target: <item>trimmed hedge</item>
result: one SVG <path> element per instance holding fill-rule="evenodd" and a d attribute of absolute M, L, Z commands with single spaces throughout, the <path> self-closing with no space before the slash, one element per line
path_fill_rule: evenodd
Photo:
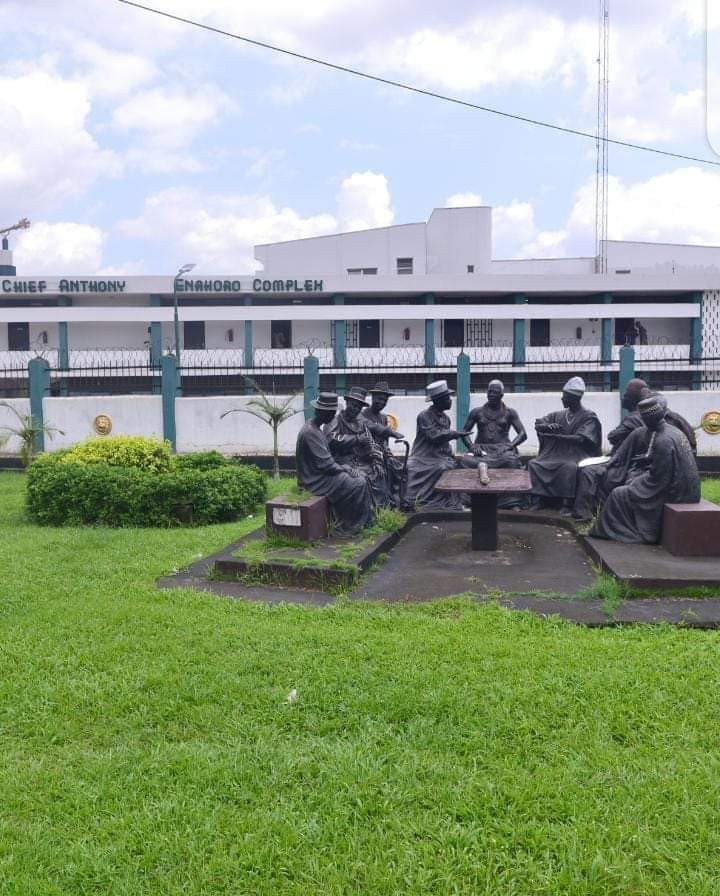
<path fill-rule="evenodd" d="M 95 462 L 85 464 L 69 461 L 67 451 L 40 456 L 29 468 L 27 476 L 27 508 L 34 522 L 47 525 L 67 525 L 96 524 L 116 527 L 135 526 L 168 527 L 190 522 L 195 525 L 232 521 L 248 515 L 266 496 L 266 476 L 254 466 L 241 466 L 222 458 L 202 459 L 195 467 L 187 455 L 180 463 L 174 457 L 168 471 L 160 472 Z"/>
<path fill-rule="evenodd" d="M 113 466 L 138 468 L 155 472 L 170 470 L 172 456 L 170 442 L 141 436 L 111 436 L 109 437 L 91 438 L 79 443 L 62 454 L 62 463 L 105 464 Z"/>

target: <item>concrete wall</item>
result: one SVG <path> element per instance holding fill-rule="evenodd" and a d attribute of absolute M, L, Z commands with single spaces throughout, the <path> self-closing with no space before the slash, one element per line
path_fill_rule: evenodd
<path fill-rule="evenodd" d="M 20 421 L 10 408 L 14 408 L 19 414 L 29 414 L 30 410 L 29 400 L 25 399 L 2 399 L 11 407 L 0 406 L 0 439 L 4 438 L 8 433 L 1 428 L 6 426 L 16 428 L 20 425 Z M 0 455 L 15 455 L 19 453 L 21 445 L 20 439 L 12 435 L 6 442 L 0 444 Z"/>
<path fill-rule="evenodd" d="M 177 398 L 176 413 L 178 448 L 180 452 L 215 449 L 228 454 L 268 454 L 272 447 L 272 431 L 265 423 L 246 413 L 235 413 L 221 420 L 221 414 L 230 409 L 247 407 L 248 396 Z M 162 438 L 162 413 L 160 396 L 94 396 L 73 398 L 45 398 L 44 403 L 45 422 L 64 430 L 46 443 L 51 451 L 74 444 L 94 435 L 93 420 L 99 414 L 107 414 L 113 422 L 112 435 L 141 435 Z M 528 441 L 520 448 L 525 455 L 537 451 L 537 441 L 533 426 L 535 419 L 561 407 L 556 393 L 507 393 L 506 403 L 517 410 L 528 432 Z M 720 392 L 688 392 L 667 393 L 670 408 L 679 412 L 694 426 L 698 426 L 705 411 L 720 410 Z M 422 396 L 396 396 L 391 399 L 387 410 L 397 416 L 400 430 L 412 441 L 415 435 L 417 415 L 428 406 Z M 617 393 L 588 392 L 583 401 L 597 413 L 602 423 L 605 450 L 609 449 L 606 439 L 607 432 L 619 423 L 620 407 Z M 304 421 L 304 414 L 298 413 L 280 427 L 280 450 L 286 454 L 293 454 L 297 434 Z M 720 455 L 720 436 L 710 436 L 698 430 L 699 453 L 703 455 Z M 14 425 L 16 419 L 7 408 L 0 407 L 0 425 Z M 21 399 L 12 399 L 8 402 L 22 413 L 29 413 L 29 401 Z M 19 445 L 15 439 L 0 450 L 4 454 L 18 453 Z M 483 393 L 471 395 L 471 408 L 483 404 L 486 399 Z M 294 407 L 301 410 L 302 397 L 295 398 Z M 450 412 L 455 427 L 455 406 Z"/>
<path fill-rule="evenodd" d="M 161 396 L 91 396 L 87 397 L 45 398 L 42 404 L 45 422 L 64 431 L 64 435 L 56 434 L 51 441 L 46 441 L 46 447 L 51 451 L 63 448 L 97 435 L 93 428 L 93 421 L 98 414 L 106 414 L 112 421 L 112 435 L 136 435 L 163 438 Z"/>
<path fill-rule="evenodd" d="M 492 209 L 488 207 L 467 207 L 463 208 L 435 208 L 426 226 L 427 273 L 448 274 L 468 274 L 468 265 L 474 266 L 474 272 L 486 271 L 490 265 L 492 249 Z"/>
<path fill-rule="evenodd" d="M 607 246 L 608 272 L 614 272 L 619 270 L 664 272 L 673 273 L 678 270 L 713 271 L 720 271 L 720 247 L 694 245 L 625 241 L 608 241 Z"/>

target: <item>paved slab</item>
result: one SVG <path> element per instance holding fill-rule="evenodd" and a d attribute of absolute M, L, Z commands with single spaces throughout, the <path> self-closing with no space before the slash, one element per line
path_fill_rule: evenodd
<path fill-rule="evenodd" d="M 680 557 L 672 555 L 659 545 L 630 545 L 602 539 L 586 537 L 584 543 L 590 555 L 599 566 L 625 584 L 634 588 L 667 591 L 695 587 L 720 588 L 720 558 Z"/>
<path fill-rule="evenodd" d="M 470 551 L 470 535 L 467 523 L 460 521 L 421 523 L 406 533 L 380 569 L 350 596 L 360 599 L 382 599 L 391 601 L 426 600 L 467 592 L 482 594 L 489 592 L 511 592 L 516 593 L 543 592 L 572 595 L 592 584 L 595 577 L 588 558 L 571 532 L 558 526 L 519 522 L 501 524 L 498 550 L 482 552 Z"/>

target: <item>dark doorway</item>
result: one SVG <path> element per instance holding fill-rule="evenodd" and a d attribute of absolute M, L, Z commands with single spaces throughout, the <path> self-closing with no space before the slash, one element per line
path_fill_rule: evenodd
<path fill-rule="evenodd" d="M 292 326 L 291 321 L 271 321 L 271 348 L 276 349 L 284 349 L 292 347 Z"/>
<path fill-rule="evenodd" d="M 186 321 L 184 324 L 184 349 L 205 349 L 205 321 Z"/>
<path fill-rule="evenodd" d="M 359 345 L 361 348 L 370 347 L 380 347 L 380 320 L 359 320 Z"/>
<path fill-rule="evenodd" d="M 550 346 L 550 319 L 531 319 L 530 324 L 530 346 Z"/>
<path fill-rule="evenodd" d="M 29 332 L 29 323 L 25 322 L 20 323 L 19 322 L 8 323 L 8 349 L 11 351 L 28 351 L 30 347 Z"/>
<path fill-rule="evenodd" d="M 636 339 L 635 323 L 635 319 L 615 319 L 615 345 L 634 344 Z"/>
<path fill-rule="evenodd" d="M 445 347 L 462 347 L 464 344 L 464 320 L 460 319 L 446 319 L 443 325 L 443 342 Z"/>

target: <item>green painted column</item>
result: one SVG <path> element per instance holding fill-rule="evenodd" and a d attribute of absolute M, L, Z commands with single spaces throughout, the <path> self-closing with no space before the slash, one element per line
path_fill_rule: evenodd
<path fill-rule="evenodd" d="M 347 365 L 347 356 L 346 337 L 347 325 L 345 320 L 333 320 L 334 336 L 334 353 L 333 360 L 335 368 L 345 368 Z M 346 375 L 343 373 L 336 373 L 336 391 L 338 395 L 344 395 L 346 390 Z M 332 303 L 335 305 L 344 305 L 345 301 L 345 296 L 341 294 L 332 295 Z"/>
<path fill-rule="evenodd" d="M 619 352 L 619 395 L 621 399 L 630 380 L 634 378 L 635 374 L 635 351 L 633 345 L 624 345 Z M 625 409 L 621 407 L 621 416 L 624 417 L 628 413 Z"/>
<path fill-rule="evenodd" d="M 161 357 L 162 387 L 162 403 L 163 437 L 171 443 L 172 451 L 176 452 L 177 441 L 176 426 L 175 403 L 180 387 L 176 358 L 172 353 Z"/>
<path fill-rule="evenodd" d="M 150 340 L 149 350 L 150 366 L 159 368 L 162 355 L 162 337 L 161 322 L 157 321 L 150 322 Z M 162 297 L 159 295 L 150 295 L 150 305 L 153 307 L 159 307 L 162 303 Z"/>
<path fill-rule="evenodd" d="M 317 398 L 319 393 L 319 362 L 317 357 L 309 354 L 304 359 L 304 413 L 306 421 L 313 416 L 313 409 L 310 402 Z"/>
<path fill-rule="evenodd" d="M 468 355 L 461 351 L 457 358 L 456 429 L 462 429 L 467 419 L 470 409 L 471 374 L 470 359 Z M 458 449 L 465 450 L 464 444 L 457 440 Z"/>
<path fill-rule="evenodd" d="M 600 359 L 602 365 L 612 365 L 613 336 L 613 318 L 603 318 L 601 321 L 601 332 Z M 612 382 L 610 370 L 603 370 L 603 391 L 611 391 Z M 612 295 L 608 293 L 602 295 L 601 301 L 608 305 L 612 303 Z"/>
<path fill-rule="evenodd" d="M 44 434 L 42 430 L 44 422 L 43 399 L 50 394 L 50 366 L 48 360 L 37 357 L 29 360 L 28 367 L 30 410 L 31 418 L 36 431 L 34 438 L 36 452 L 44 452 L 45 445 Z"/>
<path fill-rule="evenodd" d="M 700 365 L 702 360 L 703 340 L 703 323 L 702 319 L 703 307 L 703 296 L 702 292 L 696 292 L 693 297 L 694 301 L 699 305 L 700 316 L 691 320 L 690 345 L 690 354 L 689 358 L 690 364 Z M 692 390 L 700 390 L 702 383 L 702 375 L 701 370 L 692 371 L 691 386 Z"/>
<path fill-rule="evenodd" d="M 526 363 L 526 323 L 525 319 L 513 319 L 513 367 L 524 367 Z M 524 373 L 515 373 L 515 392 L 525 392 L 525 377 Z M 523 294 L 516 294 L 513 300 L 516 305 L 527 305 L 527 297 Z"/>
<path fill-rule="evenodd" d="M 67 321 L 62 321 L 58 323 L 58 371 L 66 371 L 69 369 L 69 327 Z M 67 396 L 68 392 L 68 385 L 66 377 L 60 377 L 59 391 L 61 396 Z M 67 296 L 60 296 L 58 299 L 58 306 L 63 307 L 67 307 L 72 305 L 72 298 Z"/>
<path fill-rule="evenodd" d="M 253 322 L 253 320 L 244 320 L 244 340 L 243 347 L 244 353 L 243 358 L 245 367 L 250 368 L 254 366 Z M 252 307 L 252 296 L 248 295 L 244 299 L 245 306 Z"/>
<path fill-rule="evenodd" d="M 424 359 L 425 365 L 430 367 L 435 366 L 436 361 L 435 352 L 435 319 L 427 319 L 424 323 Z M 435 304 L 435 294 L 425 294 L 424 299 L 426 304 L 431 305 Z"/>

